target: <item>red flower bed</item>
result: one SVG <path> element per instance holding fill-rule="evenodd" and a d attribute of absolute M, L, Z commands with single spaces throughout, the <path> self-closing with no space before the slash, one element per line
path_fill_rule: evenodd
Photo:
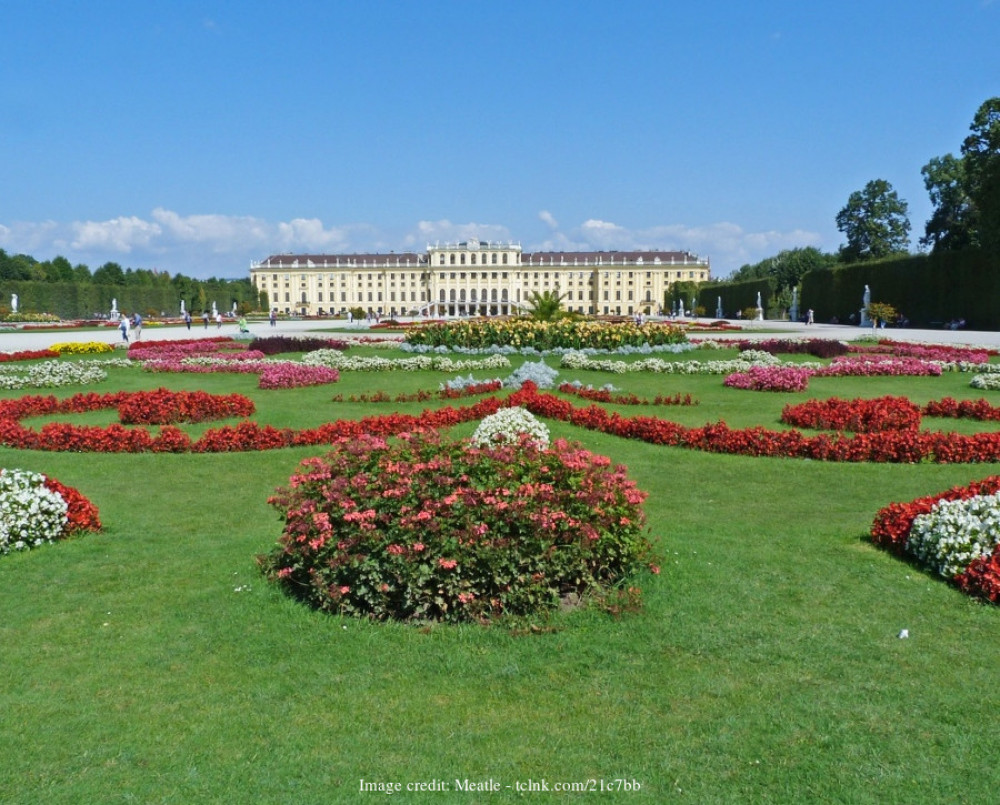
<path fill-rule="evenodd" d="M 983 421 L 1000 421 L 1000 408 L 992 406 L 986 399 L 956 401 L 949 396 L 939 401 L 932 401 L 927 403 L 922 410 L 924 415 L 948 418 L 965 418 Z"/>
<path fill-rule="evenodd" d="M 641 398 L 634 394 L 621 394 L 613 393 L 607 390 L 587 388 L 569 383 L 564 383 L 559 386 L 558 390 L 562 393 L 583 398 L 591 401 L 623 405 L 648 405 L 652 403 L 647 398 Z M 689 394 L 678 394 L 663 396 L 657 396 L 652 404 L 657 405 L 668 405 L 689 406 L 698 404 Z"/>
<path fill-rule="evenodd" d="M 9 353 L 0 353 L 0 362 L 11 362 L 41 359 L 49 359 L 61 357 L 59 353 L 49 349 L 32 350 Z"/>
<path fill-rule="evenodd" d="M 914 463 L 921 461 L 960 463 L 1000 461 L 1000 433 L 962 434 L 917 431 L 913 429 L 867 433 L 806 436 L 796 430 L 771 431 L 761 427 L 734 430 L 721 421 L 695 429 L 655 417 L 625 417 L 594 405 L 580 409 L 567 400 L 539 392 L 536 385 L 527 381 L 521 389 L 504 400 L 492 396 L 470 406 L 426 411 L 417 416 L 394 414 L 355 421 L 340 421 L 305 430 L 277 429 L 251 422 L 208 431 L 195 443 L 179 430 L 167 425 L 155 437 L 145 430 L 114 425 L 104 428 L 52 423 L 35 432 L 17 421 L 27 416 L 115 407 L 130 394 L 125 392 L 105 395 L 81 394 L 60 402 L 53 397 L 28 397 L 0 402 L 0 444 L 20 449 L 120 452 L 156 451 L 187 452 L 249 451 L 297 445 L 327 444 L 345 436 L 367 433 L 382 435 L 448 427 L 459 423 L 481 419 L 505 406 L 523 406 L 536 415 L 627 438 L 728 454 L 795 457 L 829 461 Z"/>
<path fill-rule="evenodd" d="M 831 398 L 825 401 L 811 400 L 800 404 L 784 406 L 780 421 L 793 426 L 815 429 L 847 431 L 858 433 L 872 433 L 896 430 L 917 430 L 920 425 L 920 409 L 906 398 L 888 396 L 869 400 L 864 399 L 846 400 Z"/>
<path fill-rule="evenodd" d="M 158 424 L 193 423 L 235 417 L 248 417 L 256 411 L 252 400 L 240 394 L 214 395 L 202 391 L 188 392 L 172 392 L 162 387 L 154 391 L 135 392 L 119 402 L 118 407 L 120 421 L 125 424 Z"/>

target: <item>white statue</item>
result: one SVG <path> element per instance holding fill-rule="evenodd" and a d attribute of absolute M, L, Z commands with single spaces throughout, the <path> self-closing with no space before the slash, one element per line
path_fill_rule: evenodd
<path fill-rule="evenodd" d="M 117 299 L 113 297 L 112 301 L 111 310 L 112 317 L 116 316 L 118 312 L 117 305 Z"/>
<path fill-rule="evenodd" d="M 213 300 L 212 305 L 212 313 L 213 319 L 217 314 L 218 313 L 216 301 Z"/>
<path fill-rule="evenodd" d="M 180 312 L 182 316 L 184 315 L 186 311 L 185 306 L 185 300 L 181 299 L 180 302 Z"/>
<path fill-rule="evenodd" d="M 12 312 L 17 313 L 18 311 L 18 305 L 19 299 L 18 294 L 14 293 L 11 297 L 11 306 Z"/>

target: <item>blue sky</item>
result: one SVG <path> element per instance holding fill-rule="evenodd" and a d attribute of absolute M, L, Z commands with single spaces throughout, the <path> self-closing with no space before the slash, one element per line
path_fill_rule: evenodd
<path fill-rule="evenodd" d="M 199 277 L 246 277 L 251 260 L 282 252 L 422 251 L 428 243 L 476 238 L 518 241 L 525 250 L 677 248 L 710 257 L 716 277 L 790 247 L 811 246 L 834 252 L 843 240 L 833 221 L 850 194 L 874 178 L 885 178 L 909 204 L 913 250 L 931 211 L 919 170 L 933 157 L 957 152 L 980 103 L 1000 93 L 1000 0 L 790 2 L 581 0 L 282 2 L 54 2 L 5 3 L 0 71 L 0 248 L 45 259 L 60 255 L 95 268 L 107 261 Z"/>

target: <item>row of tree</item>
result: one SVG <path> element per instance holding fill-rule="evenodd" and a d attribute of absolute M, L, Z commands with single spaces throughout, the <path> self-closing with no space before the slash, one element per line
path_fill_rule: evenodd
<path fill-rule="evenodd" d="M 1000 97 L 994 97 L 983 103 L 975 114 L 958 156 L 951 154 L 932 158 L 921 170 L 933 208 L 932 217 L 925 223 L 925 234 L 919 240 L 919 248 L 936 253 L 974 249 L 1000 256 Z M 836 215 L 836 224 L 846 241 L 834 255 L 811 247 L 786 250 L 754 264 L 746 264 L 733 274 L 730 281 L 740 282 L 767 279 L 774 290 L 773 307 L 786 309 L 791 306 L 792 289 L 799 287 L 804 274 L 811 270 L 908 255 L 911 229 L 907 204 L 885 179 L 875 179 L 850 195 L 846 204 Z"/>
<path fill-rule="evenodd" d="M 10 255 L 0 248 L 0 286 L 14 292 L 25 291 L 21 303 L 25 309 L 39 306 L 32 304 L 31 283 L 59 284 L 64 283 L 85 286 L 100 286 L 114 293 L 116 288 L 121 290 L 119 297 L 142 300 L 144 290 L 149 291 L 150 307 L 158 306 L 163 299 L 171 299 L 170 309 L 174 311 L 183 299 L 188 310 L 196 311 L 206 309 L 215 299 L 228 310 L 233 301 L 254 310 L 260 306 L 260 299 L 249 279 L 198 279 L 157 270 L 124 268 L 116 262 L 107 262 L 92 271 L 84 264 L 72 265 L 65 257 L 59 256 L 42 262 L 26 254 Z M 38 301 L 51 298 L 51 293 L 45 292 Z M 137 300 L 137 306 L 144 310 L 148 306 Z M 89 315 L 89 311 L 79 311 L 76 315 Z M 0 306 L 6 305 L 6 295 L 0 301 Z"/>

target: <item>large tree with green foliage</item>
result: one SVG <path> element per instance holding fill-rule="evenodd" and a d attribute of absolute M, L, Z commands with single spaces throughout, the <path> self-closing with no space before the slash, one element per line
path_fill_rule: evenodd
<path fill-rule="evenodd" d="M 936 251 L 950 251 L 979 247 L 995 252 L 1000 251 L 1000 96 L 987 100 L 979 107 L 970 126 L 970 133 L 962 143 L 960 158 L 950 154 L 932 159 L 921 171 L 934 209 L 932 216 L 926 223 L 924 236 L 920 242 Z"/>
<path fill-rule="evenodd" d="M 971 132 L 961 145 L 969 194 L 975 208 L 975 216 L 979 231 L 980 245 L 991 251 L 1000 251 L 1000 97 L 994 97 L 981 104 L 970 127 Z"/>
<path fill-rule="evenodd" d="M 847 242 L 840 249 L 841 260 L 845 262 L 857 262 L 878 259 L 897 254 L 906 254 L 908 250 L 910 225 L 908 218 L 908 204 L 901 199 L 888 181 L 881 179 L 876 179 L 867 183 L 863 190 L 852 192 L 847 203 L 836 216 L 837 227 L 845 235 Z"/>
<path fill-rule="evenodd" d="M 755 264 L 746 264 L 734 273 L 732 279 L 737 281 L 769 278 L 773 279 L 776 292 L 798 286 L 804 274 L 812 270 L 832 267 L 837 261 L 837 257 L 821 251 L 814 247 L 804 247 L 782 251 Z"/>
<path fill-rule="evenodd" d="M 922 169 L 924 183 L 935 210 L 925 225 L 925 234 L 920 240 L 920 244 L 935 251 L 956 251 L 978 245 L 978 233 L 975 222 L 974 209 L 969 193 L 964 160 L 949 153 L 942 157 L 934 157 Z"/>

